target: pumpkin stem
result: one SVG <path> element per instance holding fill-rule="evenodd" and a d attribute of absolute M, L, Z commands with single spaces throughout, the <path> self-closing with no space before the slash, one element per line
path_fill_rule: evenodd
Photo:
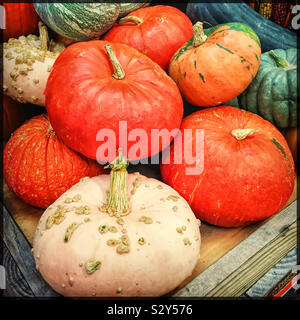
<path fill-rule="evenodd" d="M 49 45 L 49 39 L 47 27 L 46 27 L 40 20 L 38 24 L 40 37 L 41 45 L 41 49 L 44 51 L 48 51 Z"/>
<path fill-rule="evenodd" d="M 104 47 L 106 51 L 113 66 L 114 72 L 112 75 L 112 77 L 116 78 L 117 80 L 121 80 L 125 77 L 125 73 L 121 65 L 112 49 L 112 47 L 108 44 L 104 46 Z"/>
<path fill-rule="evenodd" d="M 143 24 L 143 20 L 141 18 L 134 16 L 127 16 L 123 18 L 122 17 L 119 21 L 119 25 L 120 24 L 128 22 L 133 22 L 137 25 L 141 24 L 142 22 Z"/>
<path fill-rule="evenodd" d="M 197 22 L 193 27 L 193 46 L 196 47 L 202 44 L 202 43 L 206 41 L 207 37 L 204 33 L 203 28 L 203 23 L 201 22 Z"/>
<path fill-rule="evenodd" d="M 104 168 L 111 168 L 110 177 L 110 191 L 108 196 L 107 203 L 104 207 L 104 211 L 108 213 L 110 216 L 114 216 L 118 217 L 126 215 L 130 213 L 130 207 L 128 199 L 127 190 L 127 182 L 128 174 L 126 169 L 128 166 L 128 160 L 123 156 L 120 148 L 118 151 L 118 155 L 115 160 Z"/>
<path fill-rule="evenodd" d="M 248 136 L 252 135 L 255 130 L 253 129 L 234 129 L 236 130 L 232 130 L 231 134 L 238 140 L 242 140 L 246 138 Z"/>
<path fill-rule="evenodd" d="M 288 62 L 284 59 L 275 54 L 273 50 L 272 49 L 269 53 L 269 55 L 273 58 L 276 63 L 277 67 L 282 68 L 287 68 L 289 66 Z"/>

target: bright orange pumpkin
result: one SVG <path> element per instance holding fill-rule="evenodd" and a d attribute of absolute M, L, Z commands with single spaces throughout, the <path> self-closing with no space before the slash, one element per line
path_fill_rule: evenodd
<path fill-rule="evenodd" d="M 32 3 L 5 3 L 3 4 L 5 11 L 5 28 L 3 31 L 3 41 L 6 42 L 10 38 L 17 38 L 22 35 L 26 35 L 32 33 L 32 34 L 36 33 L 38 26 L 38 16 L 34 8 Z"/>
<path fill-rule="evenodd" d="M 202 22 L 197 22 L 193 28 L 193 32 L 194 36 L 182 47 L 177 52 L 172 58 L 169 67 L 169 74 L 176 82 L 179 87 L 182 94 L 187 101 L 194 105 L 202 107 L 217 106 L 234 98 L 245 90 L 255 76 L 258 70 L 261 55 L 260 40 L 251 28 L 241 23 L 229 23 L 220 25 L 203 31 Z"/>
<path fill-rule="evenodd" d="M 25 119 L 23 107 L 21 103 L 15 101 L 9 97 L 5 95 L 1 95 L 1 102 L 2 100 L 1 108 L 1 112 L 3 116 L 2 137 L 4 139 L 8 139 L 13 131 L 20 125 L 24 122 Z"/>

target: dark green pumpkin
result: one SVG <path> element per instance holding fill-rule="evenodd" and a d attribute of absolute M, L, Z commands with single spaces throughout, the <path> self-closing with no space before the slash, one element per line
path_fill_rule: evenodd
<path fill-rule="evenodd" d="M 244 109 L 257 114 L 280 128 L 297 127 L 297 49 L 292 48 L 287 50 L 279 49 L 272 50 L 262 54 L 259 69 L 255 78 L 248 87 L 238 98 L 240 107 Z"/>

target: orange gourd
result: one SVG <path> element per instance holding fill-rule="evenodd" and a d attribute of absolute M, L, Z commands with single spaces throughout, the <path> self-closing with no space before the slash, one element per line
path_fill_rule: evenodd
<path fill-rule="evenodd" d="M 226 23 L 204 31 L 202 22 L 197 22 L 193 28 L 193 38 L 180 48 L 172 58 L 169 67 L 169 74 L 177 84 L 184 98 L 191 104 L 202 107 L 216 106 L 226 102 L 234 98 L 245 90 L 255 76 L 258 70 L 261 55 L 260 40 L 251 28 L 241 23 Z"/>

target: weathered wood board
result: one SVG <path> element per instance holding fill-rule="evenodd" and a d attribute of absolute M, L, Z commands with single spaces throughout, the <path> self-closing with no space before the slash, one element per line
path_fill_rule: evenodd
<path fill-rule="evenodd" d="M 236 228 L 225 228 L 213 226 L 203 222 L 200 227 L 202 240 L 201 247 L 201 256 L 191 276 L 182 283 L 174 292 L 170 293 L 172 295 L 189 283 L 200 274 L 211 266 L 222 257 L 270 220 L 274 218 L 272 217 L 267 220 L 244 227 Z M 43 212 L 42 209 L 35 208 L 25 203 L 17 197 L 14 193 L 9 190 L 8 186 L 4 183 L 3 198 L 5 206 L 10 214 L 24 234 L 29 243 L 32 244 L 35 231 L 37 224 Z M 291 197 L 285 206 L 286 207 L 297 199 L 297 185 L 295 185 L 294 191 Z M 156 176 L 156 174 L 150 171 L 142 173 L 148 176 Z"/>

